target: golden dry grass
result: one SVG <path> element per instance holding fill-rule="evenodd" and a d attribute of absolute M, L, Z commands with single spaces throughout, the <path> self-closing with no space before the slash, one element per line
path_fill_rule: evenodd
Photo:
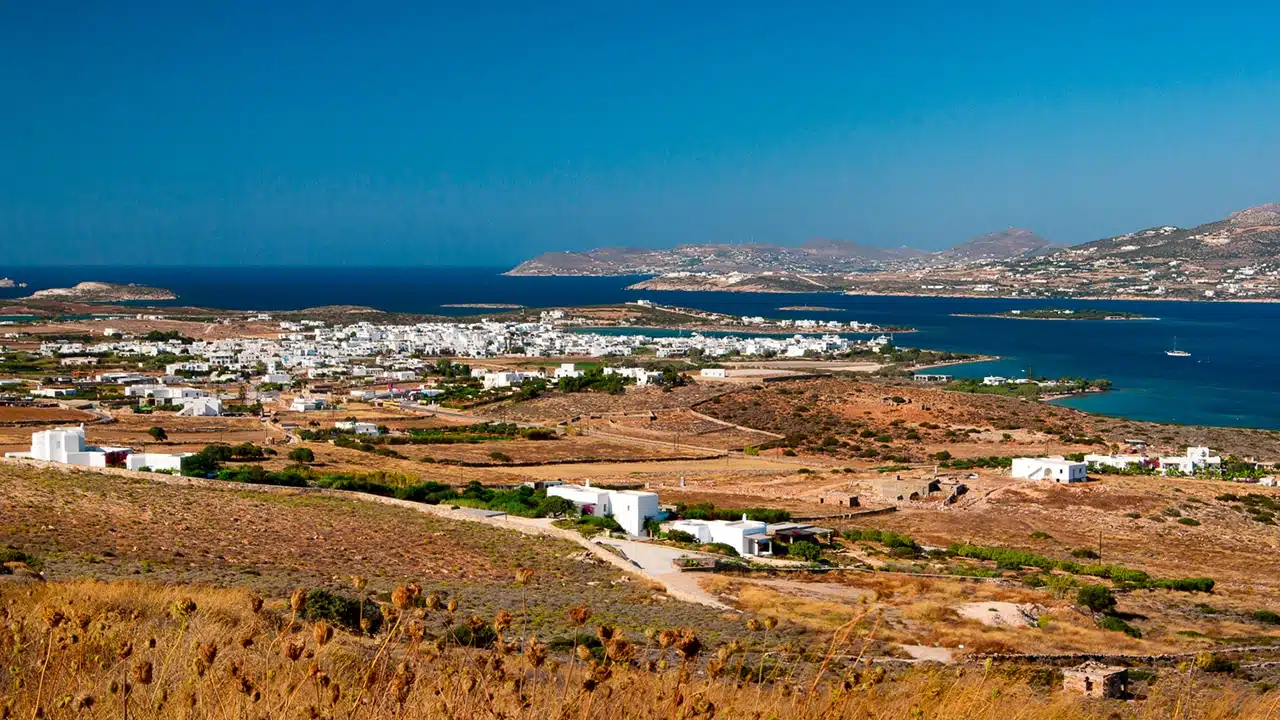
<path fill-rule="evenodd" d="M 770 660 L 739 646 L 703 647 L 692 630 L 653 633 L 653 639 L 596 631 L 605 641 L 598 651 L 554 652 L 521 627 L 521 607 L 486 618 L 455 618 L 415 587 L 400 586 L 384 606 L 388 630 L 374 637 L 356 637 L 323 622 L 300 621 L 295 610 L 306 603 L 257 602 L 248 592 L 187 586 L 73 583 L 0 586 L 0 649 L 8 666 L 0 679 L 0 717 L 167 718 L 307 717 L 312 718 L 604 718 L 628 720 L 668 718 L 888 719 L 892 718 L 1061 720 L 1132 719 L 1227 720 L 1270 717 L 1280 702 L 1280 696 L 1189 670 L 1170 671 L 1133 701 L 1088 701 L 1030 682 L 1035 676 L 1013 668 L 923 669 L 892 673 L 835 658 L 858 651 L 859 641 L 823 643 L 805 663 Z M 497 629 L 498 641 L 485 650 L 451 639 L 439 629 L 460 622 Z M 588 610 L 574 619 L 592 631 Z M 733 678 L 767 678 L 762 684 Z"/>

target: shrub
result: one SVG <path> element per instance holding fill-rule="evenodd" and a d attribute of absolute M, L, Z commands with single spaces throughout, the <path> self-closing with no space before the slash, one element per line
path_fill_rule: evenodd
<path fill-rule="evenodd" d="M 738 551 L 730 544 L 716 542 L 718 543 L 712 543 L 702 546 L 702 549 L 708 552 L 734 557 L 739 557 Z"/>
<path fill-rule="evenodd" d="M 1193 518 L 1187 517 L 1182 517 L 1177 520 L 1178 523 L 1188 526 L 1197 526 L 1201 525 L 1201 522 Z"/>
<path fill-rule="evenodd" d="M 1264 624 L 1280 625 L 1280 613 L 1268 610 L 1259 610 L 1252 613 L 1253 619 Z"/>
<path fill-rule="evenodd" d="M 933 458 L 939 461 L 944 461 L 952 459 L 952 456 L 950 452 L 946 450 L 942 450 L 934 454 Z"/>
<path fill-rule="evenodd" d="M 315 461 L 315 457 L 314 453 L 310 448 L 304 447 L 299 447 L 290 451 L 288 455 L 288 459 L 301 463 L 310 463 Z"/>
<path fill-rule="evenodd" d="M 330 592 L 323 589 L 313 589 L 308 593 L 302 614 L 306 619 L 313 620 L 322 619 L 356 634 L 361 634 L 360 621 L 362 616 L 371 623 L 370 634 L 376 634 L 382 622 L 382 616 L 378 604 L 366 599 L 362 600 Z"/>
<path fill-rule="evenodd" d="M 1142 634 L 1140 630 L 1126 622 L 1122 619 L 1113 615 L 1106 615 L 1098 620 L 1097 625 L 1101 628 L 1107 630 L 1121 632 L 1135 638 L 1141 638 Z"/>
<path fill-rule="evenodd" d="M 697 540 L 692 534 L 678 530 L 669 530 L 663 535 L 667 539 L 675 542 L 686 543 L 693 543 Z"/>
<path fill-rule="evenodd" d="M 1087 548 L 1080 548 L 1071 550 L 1071 556 L 1084 559 L 1097 559 L 1101 556 L 1095 551 Z"/>
<path fill-rule="evenodd" d="M 152 426 L 147 432 L 155 441 L 160 442 L 166 441 L 168 437 L 166 432 L 162 427 L 156 426 Z"/>
<path fill-rule="evenodd" d="M 37 557 L 28 553 L 12 548 L 0 549 L 0 567 L 4 567 L 5 563 L 22 563 L 33 569 L 38 571 L 42 568 L 43 564 Z"/>
<path fill-rule="evenodd" d="M 1210 652 L 1198 654 L 1195 660 L 1195 664 L 1196 668 L 1208 673 L 1221 673 L 1234 672 L 1239 666 L 1237 662 L 1222 657 Z"/>
<path fill-rule="evenodd" d="M 579 514 L 579 509 L 574 503 L 562 497 L 547 497 L 536 506 L 535 511 L 538 517 L 572 517 Z"/>
<path fill-rule="evenodd" d="M 1053 540 L 1052 536 L 1046 532 L 1037 530 L 1032 532 L 1030 536 L 1034 539 L 1043 540 Z"/>
<path fill-rule="evenodd" d="M 810 562 L 818 562 L 822 556 L 822 551 L 821 547 L 814 543 L 806 540 L 798 540 L 787 546 L 787 552 L 788 556 L 792 556 Z"/>
<path fill-rule="evenodd" d="M 506 463 L 511 461 L 511 457 L 504 453 L 499 451 L 494 451 L 489 453 L 488 457 L 494 461 Z"/>
<path fill-rule="evenodd" d="M 1076 604 L 1095 612 L 1110 613 L 1116 608 L 1116 599 L 1114 593 L 1104 585 L 1084 585 L 1077 590 Z"/>

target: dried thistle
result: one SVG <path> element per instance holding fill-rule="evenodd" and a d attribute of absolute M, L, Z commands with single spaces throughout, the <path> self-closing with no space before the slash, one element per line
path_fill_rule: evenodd
<path fill-rule="evenodd" d="M 295 614 L 302 612 L 306 605 L 307 591 L 302 588 L 297 588 L 292 594 L 290 600 L 290 607 Z"/>
<path fill-rule="evenodd" d="M 392 591 L 391 599 L 396 608 L 403 610 L 410 608 L 412 604 L 412 596 L 410 591 L 406 586 L 400 585 Z"/>
<path fill-rule="evenodd" d="M 290 662 L 295 662 L 303 655 L 304 647 L 303 643 L 291 642 L 283 646 L 283 654 Z"/>
<path fill-rule="evenodd" d="M 516 583 L 522 586 L 527 586 L 532 578 L 535 571 L 530 568 L 518 568 L 515 573 Z"/>
<path fill-rule="evenodd" d="M 264 603 L 263 598 L 255 594 L 251 594 L 248 599 L 249 604 L 251 611 L 255 614 L 260 613 L 263 608 Z"/>
<path fill-rule="evenodd" d="M 457 612 L 459 605 L 457 600 L 451 598 L 448 602 L 446 608 L 448 613 L 453 614 Z"/>
<path fill-rule="evenodd" d="M 763 622 L 766 630 L 773 630 L 778 624 L 777 618 L 770 616 L 766 616 Z"/>
<path fill-rule="evenodd" d="M 749 618 L 746 622 L 746 626 L 749 631 L 756 632 L 760 631 L 763 627 L 763 623 L 758 619 L 753 617 L 754 618 Z"/>
<path fill-rule="evenodd" d="M 200 644 L 198 647 L 198 657 L 205 662 L 207 666 L 212 667 L 218 654 L 218 646 L 213 642 Z"/>
<path fill-rule="evenodd" d="M 131 642 L 126 641 L 121 646 L 117 653 L 117 658 L 122 661 L 128 659 L 132 654 L 134 649 Z"/>
<path fill-rule="evenodd" d="M 675 646 L 677 651 L 686 662 L 690 661 L 696 657 L 702 650 L 702 645 L 692 628 L 685 628 L 681 632 Z"/>
<path fill-rule="evenodd" d="M 591 611 L 589 607 L 583 603 L 570 609 L 569 614 L 570 621 L 575 625 L 580 627 L 586 624 L 591 619 Z"/>
<path fill-rule="evenodd" d="M 443 609 L 444 604 L 440 596 L 435 593 L 429 593 L 425 599 L 425 605 L 428 610 L 437 611 Z"/>
<path fill-rule="evenodd" d="M 133 677 L 136 682 L 145 685 L 149 685 L 153 679 L 153 667 L 151 662 L 143 660 L 133 666 Z"/>
<path fill-rule="evenodd" d="M 362 576 L 351 576 L 351 581 L 354 588 L 358 591 L 364 591 L 367 586 L 367 579 Z"/>
<path fill-rule="evenodd" d="M 62 625 L 66 618 L 64 614 L 59 610 L 55 608 L 47 608 L 43 609 L 42 616 L 43 620 L 49 629 L 54 629 Z"/>
<path fill-rule="evenodd" d="M 495 614 L 494 625 L 494 631 L 501 632 L 509 628 L 513 621 L 513 616 L 507 610 L 500 610 Z"/>
<path fill-rule="evenodd" d="M 318 647 L 324 647 L 333 637 L 334 631 L 332 626 L 323 619 L 313 625 L 313 638 Z"/>
<path fill-rule="evenodd" d="M 181 620 L 186 618 L 193 614 L 197 608 L 195 603 L 190 597 L 183 597 L 173 603 L 170 609 L 171 616 L 176 620 Z"/>
<path fill-rule="evenodd" d="M 541 667 L 547 658 L 547 646 L 538 642 L 536 636 L 530 638 L 524 650 L 524 656 L 531 666 L 535 668 Z"/>
<path fill-rule="evenodd" d="M 673 646 L 680 635 L 675 631 L 669 629 L 661 631 L 658 635 L 658 643 L 660 648 L 665 649 Z"/>

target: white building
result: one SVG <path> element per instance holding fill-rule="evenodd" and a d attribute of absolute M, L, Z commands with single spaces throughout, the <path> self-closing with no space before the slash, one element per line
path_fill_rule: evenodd
<path fill-rule="evenodd" d="M 1201 469 L 1211 466 L 1220 466 L 1222 457 L 1212 455 L 1209 447 L 1188 447 L 1185 456 L 1176 456 L 1160 457 L 1159 466 L 1162 474 L 1166 474 L 1171 469 L 1176 469 L 1184 474 L 1190 475 Z"/>
<path fill-rule="evenodd" d="M 377 425 L 372 423 L 352 421 L 340 421 L 334 423 L 335 429 L 358 434 L 374 436 L 378 435 L 379 431 Z"/>
<path fill-rule="evenodd" d="M 136 471 L 145 468 L 155 471 L 172 471 L 176 473 L 181 471 L 181 460 L 192 453 L 171 454 L 157 453 L 134 453 L 127 456 L 125 460 L 127 469 Z"/>
<path fill-rule="evenodd" d="M 670 529 L 687 533 L 695 537 L 700 544 L 721 543 L 731 546 L 742 556 L 772 555 L 772 548 L 765 522 L 748 520 L 744 514 L 743 519 L 734 521 L 718 520 L 680 520 L 671 524 Z"/>
<path fill-rule="evenodd" d="M 1102 455 L 1100 454 L 1088 454 L 1083 457 L 1086 464 L 1095 464 L 1112 467 L 1119 469 L 1125 469 L 1131 467 L 1143 465 L 1149 462 L 1154 462 L 1145 456 L 1137 454 Z"/>
<path fill-rule="evenodd" d="M 30 452 L 6 453 L 6 457 L 25 458 L 74 465 L 94 467 L 107 467 L 111 459 L 123 460 L 125 455 L 131 451 L 126 448 L 103 448 L 86 446 L 84 425 L 73 428 L 59 428 L 33 433 Z"/>
<path fill-rule="evenodd" d="M 1058 483 L 1066 483 L 1083 482 L 1087 480 L 1087 465 L 1083 462 L 1069 461 L 1062 457 L 1045 457 L 1043 458 L 1014 458 L 1012 462 L 1011 475 L 1016 478 L 1036 480 L 1047 480 Z"/>
<path fill-rule="evenodd" d="M 576 363 L 562 363 L 554 372 L 554 377 L 558 379 L 563 378 L 575 378 L 580 377 L 583 375 L 582 371 L 576 370 Z"/>
<path fill-rule="evenodd" d="M 699 371 L 699 376 L 705 378 L 717 378 L 722 379 L 727 378 L 727 370 L 724 368 L 704 368 Z"/>
<path fill-rule="evenodd" d="M 662 373 L 658 371 L 650 371 L 643 368 L 635 367 L 620 368 L 606 367 L 603 371 L 605 375 L 617 375 L 634 380 L 637 386 L 643 387 L 652 384 L 657 384 L 661 382 L 662 377 Z"/>
<path fill-rule="evenodd" d="M 290 410 L 294 412 L 308 412 L 320 410 L 324 408 L 325 404 L 322 399 L 310 397 L 299 396 L 294 398 L 290 406 Z"/>
<path fill-rule="evenodd" d="M 222 412 L 222 402 L 218 397 L 206 396 L 186 399 L 182 401 L 183 407 L 178 411 L 177 416 L 202 417 L 213 417 L 220 416 Z"/>
<path fill-rule="evenodd" d="M 999 376 L 987 376 L 983 378 L 982 384 L 986 386 L 999 386 L 1007 383 L 1009 379 Z"/>
<path fill-rule="evenodd" d="M 599 517 L 611 516 L 630 535 L 639 536 L 643 534 L 646 520 L 659 517 L 658 498 L 657 493 L 629 490 L 616 491 L 591 487 L 589 481 L 583 485 L 560 485 L 546 489 L 548 497 L 561 497 L 577 505 L 583 514 L 589 514 Z"/>

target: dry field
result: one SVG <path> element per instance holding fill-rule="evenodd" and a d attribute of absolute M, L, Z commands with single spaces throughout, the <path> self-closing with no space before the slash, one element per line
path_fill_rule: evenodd
<path fill-rule="evenodd" d="M 1058 690 L 1055 673 L 1000 665 L 964 670 L 929 668 L 890 671 L 855 666 L 846 659 L 866 648 L 860 636 L 838 632 L 807 650 L 837 656 L 830 662 L 799 663 L 790 653 L 762 656 L 762 648 L 786 648 L 772 632 L 756 633 L 742 646 L 708 643 L 699 629 L 673 627 L 652 637 L 617 632 L 585 606 L 578 617 L 586 638 L 605 638 L 598 650 L 569 653 L 531 633 L 523 615 L 541 611 L 541 596 L 500 616 L 456 616 L 433 605 L 431 595 L 403 585 L 383 605 L 387 628 L 374 637 L 355 636 L 326 621 L 307 618 L 311 602 L 261 601 L 245 591 L 135 583 L 50 583 L 6 594 L 0 648 L 6 657 L 6 673 L 0 680 L 0 705 L 6 717 L 167 718 L 346 717 L 433 719 L 472 717 L 656 720 L 660 718 L 767 718 L 805 720 L 930 718 L 934 720 L 1017 717 L 1021 720 L 1156 720 L 1231 720 L 1268 717 L 1276 709 L 1276 691 L 1196 670 L 1164 672 L 1157 682 L 1134 682 L 1131 700 L 1088 701 Z M 497 637 L 481 646 L 446 631 L 462 625 L 493 630 Z"/>
<path fill-rule="evenodd" d="M 571 543 L 384 505 L 301 494 L 260 492 L 231 485 L 215 488 L 173 486 L 96 473 L 42 472 L 19 466 L 0 466 L 0 547 L 13 546 L 41 557 L 51 580 L 137 578 L 160 583 L 191 583 L 251 589 L 271 597 L 284 597 L 296 587 L 321 587 L 344 592 L 352 575 L 367 577 L 371 593 L 389 592 L 395 584 L 410 581 L 459 600 L 466 612 L 490 616 L 498 609 L 520 603 L 521 589 L 512 580 L 516 568 L 536 568 L 537 576 L 528 590 L 537 596 L 544 612 L 532 620 L 549 632 L 564 631 L 564 610 L 582 601 L 596 606 L 601 617 L 634 630 L 675 622 L 697 624 L 712 635 L 738 631 L 739 625 L 703 607 L 678 602 L 657 594 L 649 585 L 608 566 L 578 560 L 583 548 Z"/>
<path fill-rule="evenodd" d="M 263 338 L 276 338 L 280 332 L 278 324 L 257 322 L 212 323 L 177 320 L 142 320 L 134 318 L 110 319 L 96 319 L 72 320 L 23 327 L 21 331 L 37 335 L 67 335 L 86 334 L 101 338 L 105 328 L 112 328 L 131 335 L 144 335 L 151 331 L 170 332 L 175 331 L 184 336 L 199 340 L 258 337 Z M 139 310 L 135 308 L 119 308 L 119 312 L 155 312 L 163 314 L 173 314 L 175 310 Z M 115 309 L 110 306 L 92 306 L 90 312 L 97 313 L 111 312 Z"/>
<path fill-rule="evenodd" d="M 701 401 L 734 390 L 732 386 L 703 383 L 676 388 L 667 393 L 657 388 L 629 388 L 621 395 L 598 393 L 549 393 L 531 401 L 519 403 L 500 403 L 477 408 L 476 413 L 490 419 L 521 421 L 537 423 L 553 423 L 565 421 L 575 417 L 619 413 L 623 414 L 662 410 L 687 408 Z"/>
<path fill-rule="evenodd" d="M 571 435 L 551 440 L 536 441 L 521 439 L 462 444 L 437 444 L 392 446 L 404 454 L 416 457 L 429 457 L 439 460 L 457 460 L 472 462 L 502 464 L 491 458 L 491 453 L 497 452 L 505 454 L 515 463 L 558 462 L 595 462 L 603 460 L 633 461 L 638 462 L 703 456 L 708 454 L 687 448 L 678 451 L 674 448 L 655 445 L 629 443 L 605 438 Z"/>
<path fill-rule="evenodd" d="M 36 407 L 0 406 L 0 426 L 19 425 L 41 425 L 74 424 L 93 421 L 96 417 L 91 413 L 59 407 Z"/>

